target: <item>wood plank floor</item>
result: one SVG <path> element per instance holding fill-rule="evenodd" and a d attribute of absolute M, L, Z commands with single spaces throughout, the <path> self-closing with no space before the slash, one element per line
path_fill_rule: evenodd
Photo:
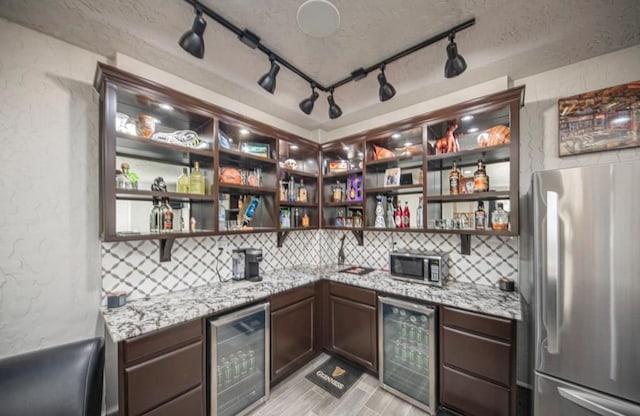
<path fill-rule="evenodd" d="M 268 401 L 249 414 L 253 416 L 313 416 L 317 415 L 330 416 L 374 416 L 378 415 L 393 416 L 410 416 L 427 415 L 427 413 L 419 409 L 378 387 L 378 380 L 365 372 L 356 383 L 339 400 L 304 377 L 329 357 L 325 354 L 321 354 L 306 366 L 275 386 Z"/>

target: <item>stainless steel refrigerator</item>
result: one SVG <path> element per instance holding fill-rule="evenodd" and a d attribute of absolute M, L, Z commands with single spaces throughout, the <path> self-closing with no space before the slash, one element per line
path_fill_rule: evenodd
<path fill-rule="evenodd" d="M 640 162 L 633 162 L 534 173 L 535 319 L 535 372 L 534 415 L 543 416 L 640 415 Z"/>

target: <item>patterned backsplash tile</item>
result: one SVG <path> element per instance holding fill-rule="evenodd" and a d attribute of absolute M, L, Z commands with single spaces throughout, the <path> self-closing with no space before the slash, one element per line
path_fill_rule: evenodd
<path fill-rule="evenodd" d="M 289 233 L 282 248 L 277 248 L 277 237 L 274 233 L 237 235 L 181 239 L 175 241 L 170 262 L 159 262 L 159 245 L 157 241 L 133 241 L 102 244 L 102 265 L 103 297 L 108 292 L 124 291 L 129 300 L 205 285 L 219 279 L 225 280 L 231 278 L 231 249 L 243 247 L 254 247 L 263 249 L 263 260 L 260 266 L 261 270 L 275 270 L 302 264 L 314 265 L 336 263 L 341 235 L 346 235 L 344 247 L 346 263 L 377 268 L 388 268 L 388 252 L 393 246 L 397 249 L 411 248 L 448 253 L 449 280 L 495 286 L 502 276 L 518 280 L 518 238 L 479 236 L 472 236 L 471 255 L 459 254 L 460 237 L 456 235 L 411 233 L 364 232 L 364 246 L 358 246 L 356 238 L 350 231 L 326 230 L 311 230 Z M 218 247 L 226 247 L 221 253 Z"/>

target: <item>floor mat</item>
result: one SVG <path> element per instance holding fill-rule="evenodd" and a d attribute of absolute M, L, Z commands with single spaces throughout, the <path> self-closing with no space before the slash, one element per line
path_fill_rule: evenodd
<path fill-rule="evenodd" d="M 359 378 L 362 375 L 363 371 L 337 358 L 332 357 L 319 366 L 310 373 L 306 375 L 307 379 L 325 390 L 337 398 L 340 398 Z"/>

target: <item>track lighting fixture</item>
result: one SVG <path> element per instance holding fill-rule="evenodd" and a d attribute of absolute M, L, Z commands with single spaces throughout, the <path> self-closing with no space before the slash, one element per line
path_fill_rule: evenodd
<path fill-rule="evenodd" d="M 470 19 L 428 38 L 374 64 L 356 69 L 348 76 L 330 85 L 322 85 L 287 60 L 273 51 L 261 41 L 260 37 L 247 29 L 242 29 L 215 12 L 202 0 L 183 0 L 196 10 L 196 16 L 194 20 L 192 29 L 188 31 L 181 37 L 179 42 L 180 46 L 195 57 L 204 58 L 204 43 L 203 36 L 206 26 L 203 14 L 215 21 L 223 27 L 236 35 L 238 39 L 248 46 L 268 56 L 271 64 L 270 70 L 259 79 L 258 84 L 267 91 L 273 94 L 276 86 L 276 78 L 281 65 L 310 84 L 312 89 L 311 95 L 300 102 L 299 107 L 306 114 L 310 114 L 319 95 L 316 90 L 328 93 L 329 115 L 332 120 L 342 115 L 342 111 L 339 106 L 335 104 L 333 93 L 334 89 L 351 82 L 361 80 L 374 71 L 380 71 L 377 77 L 379 84 L 379 99 L 384 102 L 394 97 L 396 93 L 395 89 L 387 80 L 384 71 L 386 65 L 392 63 L 437 42 L 448 38 L 447 53 L 448 58 L 445 65 L 445 77 L 450 78 L 460 75 L 467 67 L 464 58 L 458 54 L 457 46 L 453 39 L 457 33 L 475 25 L 475 18 Z"/>
<path fill-rule="evenodd" d="M 387 81 L 384 71 L 386 65 L 382 64 L 380 67 L 380 72 L 377 77 L 378 81 L 380 85 L 379 90 L 379 98 L 381 102 L 387 101 L 395 96 L 396 92 L 395 88 L 389 83 Z"/>
<path fill-rule="evenodd" d="M 342 111 L 340 107 L 336 104 L 333 95 L 333 90 L 332 88 L 329 92 L 328 100 L 329 108 L 329 115 L 330 119 L 334 119 L 338 118 L 342 115 Z"/>
<path fill-rule="evenodd" d="M 314 106 L 314 102 L 316 101 L 319 96 L 315 89 L 316 87 L 315 83 L 312 83 L 311 86 L 312 90 L 312 94 L 307 98 L 301 101 L 299 105 L 299 107 L 305 114 L 309 115 L 312 111 Z"/>
<path fill-rule="evenodd" d="M 457 47 L 456 43 L 454 42 L 455 32 L 451 32 L 448 37 L 450 42 L 447 46 L 447 54 L 448 58 L 445 65 L 445 78 L 452 78 L 457 76 L 461 74 L 466 70 L 467 66 L 465 61 L 463 57 L 458 54 Z"/>
<path fill-rule="evenodd" d="M 179 45 L 186 51 L 195 57 L 202 59 L 204 55 L 204 43 L 203 34 L 207 24 L 203 17 L 201 11 L 197 9 L 192 28 L 183 34 L 179 41 Z"/>
<path fill-rule="evenodd" d="M 275 90 L 276 86 L 276 77 L 281 67 L 275 62 L 275 58 L 272 56 L 270 56 L 270 60 L 271 66 L 269 72 L 263 75 L 258 82 L 261 87 L 270 93 L 273 94 Z"/>

